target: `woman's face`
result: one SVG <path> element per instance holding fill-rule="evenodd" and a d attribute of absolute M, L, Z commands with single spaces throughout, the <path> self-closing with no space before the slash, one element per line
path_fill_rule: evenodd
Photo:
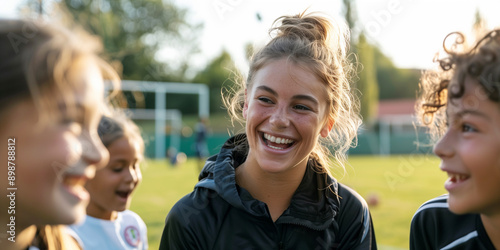
<path fill-rule="evenodd" d="M 279 59 L 271 62 L 256 72 L 250 87 L 246 93 L 246 100 L 243 111 L 246 122 L 246 131 L 250 148 L 247 160 L 254 161 L 264 172 L 282 172 L 295 171 L 294 169 L 304 169 L 307 163 L 308 156 L 316 145 L 320 135 L 326 137 L 329 131 L 326 115 L 328 108 L 326 90 L 323 83 L 315 77 L 312 72 L 284 59 Z"/>
<path fill-rule="evenodd" d="M 90 202 L 87 209 L 88 215 L 98 218 L 109 220 L 115 219 L 117 211 L 123 211 L 130 206 L 132 193 L 142 179 L 142 176 L 139 164 L 142 157 L 139 144 L 128 138 L 123 136 L 110 144 L 108 148 L 110 159 L 108 165 L 104 168 L 97 171 L 95 178 L 89 181 L 86 186 L 91 196 Z"/>
<path fill-rule="evenodd" d="M 465 83 L 465 91 L 463 96 L 448 102 L 447 109 L 448 128 L 445 134 L 434 147 L 435 154 L 441 158 L 441 170 L 447 172 L 449 178 L 445 181 L 445 187 L 449 193 L 448 201 L 450 210 L 458 214 L 471 213 L 481 213 L 487 215 L 498 215 L 500 208 L 500 109 L 498 103 L 491 101 L 477 82 L 468 78 Z"/>
<path fill-rule="evenodd" d="M 61 114 L 60 119 L 46 123 L 39 123 L 39 112 L 31 100 L 20 101 L 8 110 L 7 117 L 1 118 L 9 122 L 1 129 L 2 141 L 2 161 L 6 163 L 7 138 L 15 138 L 15 183 L 11 187 L 15 187 L 15 197 L 16 223 L 24 226 L 50 224 L 71 224 L 84 217 L 90 194 L 84 188 L 85 183 L 94 176 L 96 168 L 103 166 L 108 161 L 108 154 L 97 134 L 97 126 L 101 116 L 100 112 L 103 104 L 103 81 L 99 69 L 93 64 L 89 62 L 79 67 L 73 80 L 77 86 L 75 93 L 74 103 L 70 103 L 76 109 L 66 109 L 62 98 L 56 96 L 51 97 L 54 101 L 59 99 L 60 109 L 56 111 Z M 1 195 L 2 203 L 9 202 L 4 200 L 7 196 Z"/>

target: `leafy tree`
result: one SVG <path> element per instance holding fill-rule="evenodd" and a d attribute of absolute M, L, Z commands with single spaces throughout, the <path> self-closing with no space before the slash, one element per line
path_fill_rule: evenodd
<path fill-rule="evenodd" d="M 352 63 L 360 63 L 360 71 L 358 72 L 356 86 L 359 91 L 360 96 L 361 108 L 360 112 L 366 125 L 370 125 L 377 116 L 378 106 L 378 93 L 377 72 L 375 68 L 374 51 L 374 46 L 367 41 L 366 37 L 362 31 L 358 35 L 353 32 L 358 30 L 356 26 L 357 22 L 357 16 L 355 6 L 355 1 L 351 0 L 343 0 L 344 11 L 343 10 L 346 21 L 351 31 L 351 46 L 353 53 L 357 54 L 358 61 Z"/>
<path fill-rule="evenodd" d="M 482 36 L 486 34 L 488 30 L 486 21 L 481 14 L 479 10 L 480 9 L 477 9 L 475 15 L 474 21 L 472 29 L 476 40 L 481 38 Z"/>
<path fill-rule="evenodd" d="M 380 89 L 380 99 L 390 99 L 411 98 L 415 98 L 418 88 L 418 84 L 421 73 L 419 69 L 402 69 L 398 68 L 393 64 L 392 60 L 385 55 L 378 47 L 374 47 L 375 59 L 375 63 L 377 70 L 377 78 Z M 487 26 L 479 11 L 476 11 L 474 23 L 472 29 L 476 39 L 484 35 Z"/>
<path fill-rule="evenodd" d="M 363 70 L 359 72 L 360 81 L 357 85 L 361 93 L 361 111 L 364 116 L 365 121 L 370 120 L 370 116 L 376 115 L 376 110 L 378 99 L 390 99 L 415 98 L 419 79 L 421 72 L 416 69 L 401 69 L 396 67 L 390 58 L 385 55 L 376 44 L 370 44 L 363 33 L 363 29 L 357 26 L 357 18 L 355 6 L 355 1 L 349 0 L 343 0 L 344 14 L 346 20 L 352 33 L 351 43 L 353 52 L 358 55 L 359 61 L 362 65 Z M 370 78 L 369 83 L 365 82 L 365 78 Z M 379 98 L 375 99 L 376 94 Z M 372 86 L 373 84 L 379 87 Z M 366 109 L 372 109 L 371 111 Z"/>
<path fill-rule="evenodd" d="M 200 25 L 191 25 L 186 20 L 187 10 L 179 8 L 168 0 L 101 0 L 97 1 L 87 0 L 60 0 L 56 3 L 61 9 L 66 10 L 78 25 L 82 26 L 88 31 L 101 37 L 105 48 L 105 56 L 116 65 L 118 70 L 122 69 L 123 79 L 159 81 L 185 81 L 189 56 L 197 52 L 196 45 L 196 39 Z M 164 45 L 174 54 L 170 55 L 171 60 L 166 64 L 157 60 L 157 51 Z M 43 0 L 25 0 L 26 6 L 34 12 L 42 11 Z"/>
<path fill-rule="evenodd" d="M 377 81 L 377 72 L 375 66 L 374 46 L 369 43 L 366 39 L 365 35 L 361 33 L 358 40 L 357 49 L 359 58 L 359 62 L 362 64 L 362 68 L 358 75 L 359 79 L 357 83 L 357 86 L 360 91 L 361 110 L 360 111 L 363 118 L 365 124 L 370 125 L 373 123 L 377 115 L 378 109 L 378 101 L 379 97 Z"/>
<path fill-rule="evenodd" d="M 415 98 L 418 88 L 418 84 L 421 73 L 419 69 L 402 69 L 395 66 L 390 58 L 385 55 L 378 47 L 373 47 L 374 51 L 374 59 L 376 67 L 376 76 L 379 88 L 379 100 Z"/>
<path fill-rule="evenodd" d="M 356 30 L 357 17 L 355 5 L 355 1 L 353 0 L 342 0 L 343 6 L 343 10 L 345 19 L 351 31 L 352 32 Z M 354 39 L 351 39 L 351 44 L 355 43 Z M 355 38 L 357 34 L 350 33 Z"/>
<path fill-rule="evenodd" d="M 223 108 L 221 93 L 222 93 L 223 89 L 230 88 L 234 85 L 234 78 L 240 75 L 229 53 L 225 50 L 223 50 L 220 55 L 215 58 L 207 65 L 205 69 L 200 72 L 194 77 L 193 82 L 205 83 L 209 86 L 210 96 L 210 113 L 217 113 L 226 112 Z"/>

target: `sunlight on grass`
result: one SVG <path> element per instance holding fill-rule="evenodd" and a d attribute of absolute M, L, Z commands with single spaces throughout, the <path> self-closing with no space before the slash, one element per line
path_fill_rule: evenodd
<path fill-rule="evenodd" d="M 378 245 L 398 247 L 408 249 L 409 243 L 409 230 L 411 219 L 414 213 L 422 203 L 436 196 L 443 194 L 445 190 L 443 186 L 446 175 L 439 170 L 439 160 L 433 156 L 412 155 L 408 156 L 374 157 L 372 156 L 360 157 L 351 157 L 349 161 L 352 167 L 347 169 L 349 175 L 339 181 L 352 187 L 366 199 L 370 196 L 378 196 L 379 204 L 370 208 L 372 214 L 375 230 Z"/>
<path fill-rule="evenodd" d="M 425 201 L 445 192 L 443 185 L 446 175 L 438 170 L 439 160 L 432 156 L 410 155 L 404 156 L 380 157 L 376 156 L 357 156 L 349 158 L 350 166 L 346 167 L 347 173 L 343 178 L 339 178 L 340 182 L 350 186 L 356 190 L 366 199 L 370 196 L 377 196 L 379 202 L 377 206 L 371 207 L 377 241 L 380 249 L 408 249 L 409 227 L 412 216 L 419 206 Z M 195 161 L 190 159 L 185 164 L 173 167 L 165 160 L 150 160 L 143 170 L 143 181 L 134 195 L 131 209 L 139 214 L 143 219 L 148 227 L 148 236 L 150 249 L 158 249 L 165 218 L 171 207 L 182 197 L 192 191 L 197 181 L 198 172 Z"/>

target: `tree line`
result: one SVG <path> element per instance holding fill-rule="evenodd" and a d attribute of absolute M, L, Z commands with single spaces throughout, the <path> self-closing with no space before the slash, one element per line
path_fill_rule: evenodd
<path fill-rule="evenodd" d="M 198 53 L 199 42 L 197 38 L 203 28 L 203 24 L 194 24 L 187 21 L 189 10 L 176 6 L 172 1 L 158 0 L 102 0 L 98 1 L 84 0 L 62 0 L 52 3 L 57 5 L 58 11 L 62 10 L 80 26 L 101 38 L 104 45 L 104 57 L 112 63 L 123 79 L 147 81 L 182 82 L 192 82 L 208 84 L 210 92 L 210 110 L 211 114 L 227 112 L 222 108 L 221 90 L 230 89 L 239 73 L 229 53 L 224 50 L 217 56 L 209 61 L 205 67 L 194 72 L 190 64 L 191 58 Z M 361 104 L 361 113 L 366 121 L 371 121 L 376 115 L 378 101 L 388 99 L 415 98 L 420 74 L 419 69 L 401 69 L 396 67 L 390 58 L 385 55 L 376 44 L 370 43 L 364 33 L 353 34 L 351 48 L 361 66 L 353 80 L 353 87 L 359 89 Z M 167 95 L 167 107 L 181 110 L 184 115 L 197 114 L 197 95 Z M 154 108 L 154 93 L 124 93 L 131 108 Z M 44 13 L 44 4 L 44 0 L 26 0 L 22 11 L 34 14 L 50 15 L 54 13 Z M 344 14 L 352 31 L 357 22 L 354 1 L 344 0 Z M 166 48 L 167 59 L 158 59 L 158 51 Z M 249 51 L 248 45 L 241 50 Z M 260 17 L 258 12 L 255 16 Z"/>

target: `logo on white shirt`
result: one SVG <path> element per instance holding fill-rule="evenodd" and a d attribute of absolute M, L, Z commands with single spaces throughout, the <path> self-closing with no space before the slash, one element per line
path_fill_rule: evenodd
<path fill-rule="evenodd" d="M 124 237 L 126 241 L 130 246 L 137 247 L 139 244 L 141 240 L 140 239 L 140 233 L 138 229 L 136 227 L 132 226 L 129 226 L 125 228 L 124 233 Z"/>

